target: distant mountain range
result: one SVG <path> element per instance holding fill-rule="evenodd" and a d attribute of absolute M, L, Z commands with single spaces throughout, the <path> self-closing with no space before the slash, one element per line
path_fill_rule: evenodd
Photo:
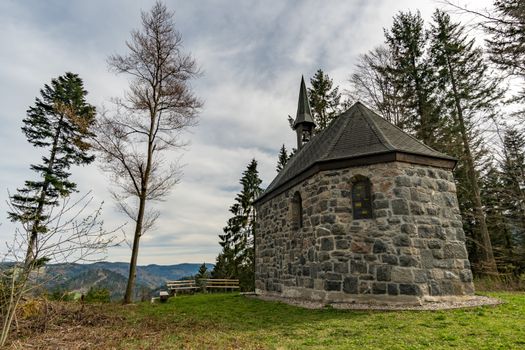
<path fill-rule="evenodd" d="M 113 300 L 117 300 L 123 297 L 126 287 L 129 270 L 129 264 L 121 262 L 99 262 L 91 264 L 51 264 L 40 270 L 39 277 L 44 283 L 45 289 L 50 292 L 58 290 L 73 292 L 85 293 L 92 287 L 105 288 L 109 290 Z M 137 266 L 137 274 L 135 290 L 135 299 L 147 299 L 164 286 L 167 280 L 176 280 L 195 275 L 198 271 L 201 264 L 193 263 L 185 263 L 173 265 L 155 265 Z M 213 269 L 213 264 L 206 264 L 209 272 Z"/>

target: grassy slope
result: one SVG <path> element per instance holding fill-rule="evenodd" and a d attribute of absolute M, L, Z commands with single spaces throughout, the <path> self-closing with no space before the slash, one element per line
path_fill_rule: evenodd
<path fill-rule="evenodd" d="M 303 309 L 279 303 L 254 300 L 234 294 L 224 294 L 181 296 L 173 298 L 166 304 L 151 305 L 144 303 L 132 308 L 118 308 L 134 327 L 150 327 L 155 336 L 149 337 L 128 337 L 120 344 L 124 348 L 167 348 L 227 349 L 231 348 L 254 349 L 422 349 L 525 349 L 525 293 L 491 293 L 490 295 L 503 299 L 506 303 L 496 307 L 480 307 L 462 310 L 389 312 L 341 311 L 332 309 L 316 310 Z"/>

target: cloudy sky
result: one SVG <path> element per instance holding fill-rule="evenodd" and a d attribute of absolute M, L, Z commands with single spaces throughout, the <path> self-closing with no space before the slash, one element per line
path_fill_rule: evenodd
<path fill-rule="evenodd" d="M 287 115 L 295 115 L 301 74 L 308 79 L 320 67 L 343 89 L 348 86 L 347 79 L 358 56 L 383 42 L 383 28 L 390 27 L 393 15 L 400 10 L 420 10 L 423 17 L 429 19 L 435 7 L 443 7 L 442 3 L 429 0 L 267 1 L 166 1 L 168 7 L 175 11 L 177 29 L 182 33 L 185 49 L 194 55 L 204 74 L 192 84 L 196 93 L 205 103 L 198 126 L 185 136 L 192 144 L 178 155 L 184 165 L 182 179 L 165 202 L 155 205 L 162 211 L 157 227 L 143 237 L 140 249 L 139 264 L 170 264 L 184 262 L 213 262 L 219 250 L 218 237 L 229 216 L 228 209 L 240 187 L 238 181 L 242 172 L 253 157 L 258 161 L 263 185 L 267 185 L 275 175 L 276 155 L 283 142 L 289 149 L 294 146 L 295 138 L 288 126 Z M 67 71 L 79 74 L 89 92 L 88 101 L 98 107 L 108 103 L 110 98 L 121 95 L 126 88 L 126 78 L 107 72 L 106 56 L 116 53 L 126 54 L 125 43 L 131 30 L 139 27 L 140 11 L 150 9 L 154 1 L 107 0 L 75 1 L 58 0 L 32 1 L 1 0 L 0 5 L 0 147 L 0 243 L 0 252 L 5 251 L 3 242 L 11 240 L 14 227 L 7 221 L 5 199 L 27 179 L 35 178 L 29 170 L 29 164 L 38 162 L 41 154 L 29 145 L 20 130 L 25 113 L 45 83 Z M 104 202 L 104 220 L 109 229 L 125 222 L 126 218 L 119 214 L 108 195 L 109 181 L 96 165 L 86 167 L 72 169 L 74 179 L 79 185 L 81 194 L 92 189 L 96 202 Z M 129 261 L 130 248 L 124 245 L 108 250 L 108 261 Z M 462 0 L 471 8 L 485 8 L 490 1 Z M 131 237 L 133 224 L 129 223 L 125 229 Z"/>

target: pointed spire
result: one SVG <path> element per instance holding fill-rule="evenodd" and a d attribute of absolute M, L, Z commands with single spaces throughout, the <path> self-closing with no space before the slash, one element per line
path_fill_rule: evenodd
<path fill-rule="evenodd" d="M 303 124 L 311 123 L 315 127 L 315 123 L 312 116 L 306 87 L 304 79 L 304 76 L 302 76 L 299 96 L 297 113 L 296 118 L 294 122 L 294 129 L 297 129 L 298 125 Z"/>

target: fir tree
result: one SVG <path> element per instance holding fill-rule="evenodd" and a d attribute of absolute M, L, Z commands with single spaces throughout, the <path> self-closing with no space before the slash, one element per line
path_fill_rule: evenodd
<path fill-rule="evenodd" d="M 413 132 L 419 140 L 434 148 L 439 149 L 441 144 L 439 140 L 439 132 L 441 125 L 440 114 L 434 99 L 435 91 L 435 83 L 433 79 L 433 74 L 426 55 L 427 34 L 424 28 L 424 23 L 419 12 L 415 14 L 408 12 L 400 12 L 394 19 L 393 25 L 389 31 L 385 31 L 386 42 L 389 49 L 392 61 L 392 65 L 388 67 L 386 73 L 391 79 L 393 86 L 403 104 L 402 108 L 407 117 L 403 126 L 405 130 Z"/>
<path fill-rule="evenodd" d="M 511 234 L 506 217 L 507 211 L 504 201 L 505 194 L 505 190 L 500 169 L 491 162 L 484 172 L 484 176 L 481 179 L 481 194 L 485 211 L 487 227 L 490 233 L 495 258 L 499 270 L 503 272 L 508 272 L 514 269 L 513 258 L 514 260 Z"/>
<path fill-rule="evenodd" d="M 525 82 L 525 3 L 521 0 L 494 0 L 495 13 L 493 17 L 488 18 L 484 15 L 485 20 L 483 24 L 484 28 L 490 37 L 487 41 L 490 58 L 496 65 L 510 75 L 521 78 L 522 82 Z M 525 101 L 525 87 L 520 93 L 519 98 L 522 102 Z"/>
<path fill-rule="evenodd" d="M 225 258 L 230 254 L 227 254 L 229 253 L 224 251 L 225 249 L 223 245 L 224 241 L 219 242 L 223 247 L 223 252 L 222 252 L 217 256 L 215 265 L 211 273 L 211 277 L 214 278 L 231 278 L 231 275 L 228 270 L 228 263 L 231 259 Z"/>
<path fill-rule="evenodd" d="M 209 277 L 209 273 L 207 268 L 206 263 L 203 263 L 199 268 L 198 272 L 195 276 L 195 279 L 205 279 Z"/>
<path fill-rule="evenodd" d="M 283 144 L 280 150 L 278 158 L 278 161 L 276 169 L 278 173 L 282 170 L 283 170 L 285 166 L 289 159 L 289 156 L 286 149 L 284 144 Z"/>
<path fill-rule="evenodd" d="M 519 266 L 520 273 L 525 270 L 525 169 L 525 138 L 523 134 L 514 128 L 509 128 L 505 131 L 503 149 L 504 156 L 501 165 L 502 170 L 501 175 L 503 191 L 500 199 L 505 209 L 505 214 L 510 233 L 508 240 L 508 244 L 511 248 L 514 266 Z"/>
<path fill-rule="evenodd" d="M 456 179 L 469 189 L 468 195 L 472 206 L 476 235 L 474 239 L 478 241 L 481 250 L 477 255 L 483 272 L 497 272 L 488 230 L 486 225 L 479 185 L 479 175 L 475 164 L 476 154 L 474 147 L 477 141 L 472 137 L 475 133 L 474 122 L 475 118 L 483 114 L 485 118 L 491 118 L 495 113 L 495 105 L 501 97 L 501 92 L 498 87 L 498 80 L 489 75 L 488 68 L 483 59 L 483 53 L 481 49 L 474 46 L 474 39 L 468 38 L 463 27 L 458 23 L 453 23 L 449 15 L 438 9 L 433 16 L 433 22 L 431 30 L 430 49 L 432 61 L 440 86 L 444 88 L 440 98 L 441 105 L 450 117 L 442 130 L 446 134 L 445 138 L 452 147 L 446 150 L 459 158 L 461 164 L 459 168 L 464 168 L 463 176 Z"/>
<path fill-rule="evenodd" d="M 49 209 L 58 204 L 59 197 L 66 197 L 76 190 L 76 184 L 69 179 L 70 175 L 69 169 L 73 165 L 85 165 L 91 163 L 95 157 L 89 154 L 90 146 L 86 139 L 91 136 L 90 129 L 95 117 L 95 108 L 86 101 L 87 92 L 84 88 L 82 81 L 77 74 L 67 73 L 62 76 L 52 80 L 50 85 L 46 84 L 40 92 L 41 96 L 36 98 L 35 105 L 29 108 L 22 129 L 29 143 L 36 147 L 45 149 L 45 153 L 40 164 L 31 164 L 31 169 L 39 175 L 39 179 L 26 181 L 24 187 L 19 189 L 11 198 L 11 205 L 16 209 L 9 213 L 10 220 L 14 222 L 20 222 L 29 228 L 28 244 L 25 262 L 26 266 L 35 264 L 40 257 L 33 256 L 40 235 L 46 234 L 47 229 L 45 225 Z"/>
<path fill-rule="evenodd" d="M 255 210 L 253 203 L 256 198 L 263 192 L 260 186 L 262 182 L 258 176 L 257 163 L 254 158 L 244 172 L 240 182 L 242 189 L 235 199 L 235 203 L 230 207 L 230 211 L 233 215 L 228 221 L 227 225 L 223 230 L 223 234 L 219 236 L 221 240 L 220 243 L 223 248 L 222 254 L 221 258 L 224 266 L 223 271 L 227 273 L 230 277 L 239 279 L 240 286 L 242 290 L 253 290 L 254 286 L 254 238 L 256 221 Z"/>
<path fill-rule="evenodd" d="M 318 132 L 328 127 L 334 118 L 336 117 L 340 110 L 340 101 L 341 95 L 339 92 L 339 87 L 333 87 L 333 80 L 319 68 L 310 80 L 311 88 L 308 88 L 309 97 L 312 114 L 317 125 L 315 130 Z"/>
<path fill-rule="evenodd" d="M 199 268 L 199 269 L 196 275 L 195 276 L 196 284 L 202 288 L 203 286 L 204 288 L 205 282 L 201 280 L 206 279 L 208 279 L 210 274 L 207 268 L 206 263 L 203 263 Z"/>
<path fill-rule="evenodd" d="M 509 232 L 505 216 L 505 206 L 502 200 L 504 193 L 504 188 L 501 171 L 496 165 L 491 162 L 483 173 L 481 180 L 481 197 L 483 200 L 487 225 L 493 245 L 494 255 L 498 263 L 498 267 L 503 266 L 501 260 L 512 255 Z"/>

